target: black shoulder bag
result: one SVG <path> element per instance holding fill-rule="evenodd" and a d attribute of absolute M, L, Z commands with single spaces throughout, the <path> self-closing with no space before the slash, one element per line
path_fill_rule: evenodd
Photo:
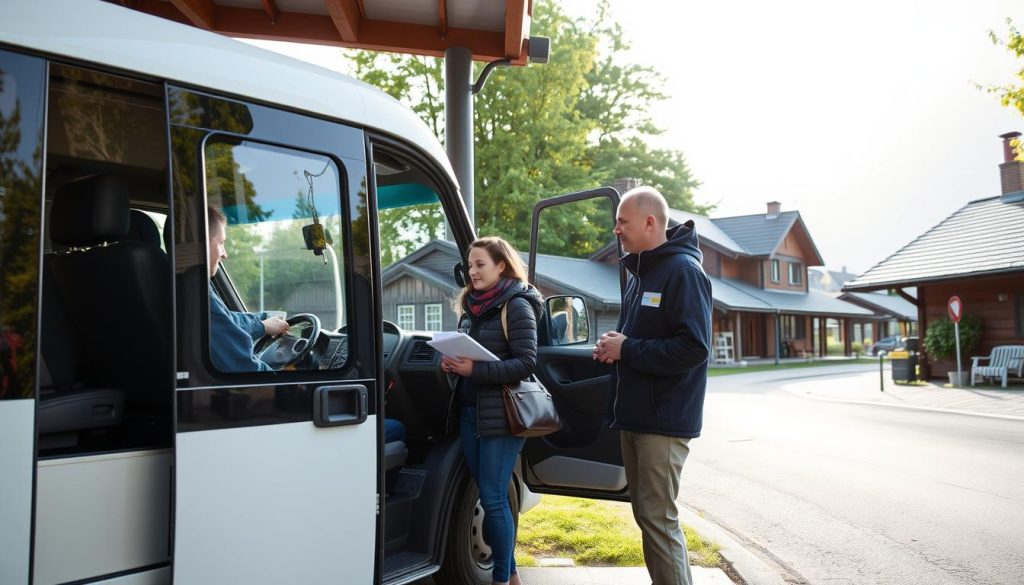
<path fill-rule="evenodd" d="M 503 396 L 509 428 L 512 435 L 520 437 L 534 437 L 546 435 L 560 430 L 562 426 L 551 395 L 534 375 L 530 379 L 519 382 L 515 385 L 504 385 Z M 508 302 L 501 308 L 501 321 L 506 340 L 508 342 L 507 308 Z"/>

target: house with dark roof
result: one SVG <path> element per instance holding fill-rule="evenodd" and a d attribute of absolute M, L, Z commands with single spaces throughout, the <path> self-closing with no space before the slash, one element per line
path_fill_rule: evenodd
<path fill-rule="evenodd" d="M 778 202 L 771 202 L 766 213 L 718 219 L 670 209 L 670 221 L 678 223 L 694 221 L 704 258 L 704 268 L 711 280 L 714 306 L 713 325 L 717 346 L 727 343 L 730 350 L 719 353 L 722 361 L 772 357 L 819 356 L 850 353 L 855 331 L 864 333 L 863 324 L 872 324 L 892 317 L 808 287 L 808 266 L 824 263 L 798 211 L 782 212 Z M 452 330 L 457 318 L 449 302 L 458 293 L 452 268 L 460 260 L 456 247 L 447 241 L 432 241 L 383 271 L 385 317 L 405 329 Z M 591 342 L 602 332 L 616 328 L 620 305 L 620 286 L 617 249 L 614 241 L 586 259 L 538 254 L 536 283 L 545 296 L 570 294 L 584 298 L 590 311 Z"/>
<path fill-rule="evenodd" d="M 858 332 L 856 323 L 853 338 L 854 342 L 861 341 L 866 344 L 871 340 L 876 341 L 881 338 L 889 336 L 908 336 L 917 335 L 917 306 L 901 296 L 880 291 L 873 292 L 847 292 L 837 294 L 838 298 L 845 301 L 868 309 L 874 312 L 879 321 L 861 324 L 864 329 Z M 907 294 L 913 296 L 911 292 L 907 290 Z"/>
<path fill-rule="evenodd" d="M 972 314 L 982 319 L 982 340 L 973 355 L 987 355 L 994 345 L 1024 345 L 1024 162 L 1016 161 L 1011 141 L 1021 135 L 1018 131 L 1002 135 L 1005 161 L 1000 165 L 1002 194 L 971 201 L 931 229 L 844 286 L 844 291 L 855 293 L 885 290 L 894 291 L 916 306 L 918 326 L 922 336 L 926 335 L 929 324 L 945 317 L 948 298 L 960 296 L 966 314 Z M 956 367 L 951 360 L 929 359 L 923 364 L 925 370 L 940 376 Z M 916 287 L 916 298 L 906 293 L 907 287 Z"/>

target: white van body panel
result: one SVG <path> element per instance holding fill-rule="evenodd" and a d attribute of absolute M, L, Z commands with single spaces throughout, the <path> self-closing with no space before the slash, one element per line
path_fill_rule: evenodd
<path fill-rule="evenodd" d="M 0 476 L 3 488 L 0 497 L 0 575 L 0 583 L 27 583 L 30 563 L 31 521 L 33 478 L 35 399 L 0 400 Z"/>
<path fill-rule="evenodd" d="M 179 433 L 176 440 L 177 480 L 174 579 L 179 584 L 211 583 L 282 584 L 372 583 L 374 570 L 377 458 L 370 455 L 377 449 L 376 416 L 371 416 L 362 424 L 319 429 L 310 422 Z M 315 563 L 308 562 L 311 550 L 331 550 Z M 347 543 L 332 548 L 328 543 Z M 247 559 L 245 563 L 225 562 Z"/>
<path fill-rule="evenodd" d="M 378 130 L 397 137 L 420 148 L 447 172 L 452 185 L 458 184 L 450 163 L 438 139 L 417 115 L 383 92 L 365 83 L 338 73 L 219 35 L 98 0 L 6 0 L 0 26 L 0 42 L 112 67 L 198 88 L 222 92 Z"/>
<path fill-rule="evenodd" d="M 169 532 L 171 469 L 174 456 L 169 448 L 47 460 L 38 462 L 34 567 L 34 584 L 41 585 L 62 583 L 169 562 L 168 536 Z"/>

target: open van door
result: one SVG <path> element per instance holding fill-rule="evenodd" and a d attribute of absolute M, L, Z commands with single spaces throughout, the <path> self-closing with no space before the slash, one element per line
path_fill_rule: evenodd
<path fill-rule="evenodd" d="M 581 259 L 538 254 L 542 213 L 560 206 L 580 206 L 561 217 L 592 224 L 591 233 L 595 241 L 611 242 L 619 194 L 611 186 L 542 200 L 533 210 L 528 279 L 547 295 L 545 316 L 538 328 L 538 357 L 537 376 L 552 394 L 564 428 L 551 435 L 528 439 L 522 452 L 525 482 L 533 492 L 627 501 L 629 497 L 619 441 L 619 432 L 609 429 L 610 365 L 593 361 L 592 353 L 596 339 L 603 331 L 614 328 L 625 285 L 625 272 L 618 260 L 622 252 L 617 240 Z M 587 306 L 584 297 L 589 297 L 597 306 Z"/>

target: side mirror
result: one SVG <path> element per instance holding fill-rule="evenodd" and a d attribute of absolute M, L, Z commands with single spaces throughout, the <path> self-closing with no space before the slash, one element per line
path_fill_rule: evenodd
<path fill-rule="evenodd" d="M 558 346 L 587 343 L 590 337 L 589 318 L 585 301 L 581 297 L 569 296 L 556 296 L 546 299 L 546 324 L 548 329 L 551 345 Z"/>

